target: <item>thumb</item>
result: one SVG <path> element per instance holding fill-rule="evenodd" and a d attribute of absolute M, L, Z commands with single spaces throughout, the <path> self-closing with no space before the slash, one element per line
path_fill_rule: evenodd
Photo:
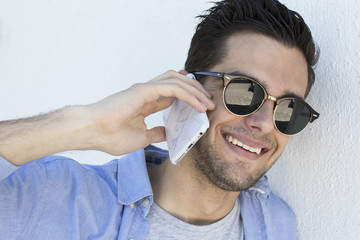
<path fill-rule="evenodd" d="M 149 144 L 154 143 L 162 142 L 166 140 L 165 128 L 163 126 L 160 126 L 147 130 L 148 140 L 149 140 Z"/>

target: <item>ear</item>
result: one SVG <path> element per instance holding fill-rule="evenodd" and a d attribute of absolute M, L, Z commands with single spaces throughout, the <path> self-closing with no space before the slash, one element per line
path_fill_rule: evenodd
<path fill-rule="evenodd" d="M 180 72 L 178 73 L 185 75 L 189 74 L 190 73 L 185 70 L 181 70 L 177 72 Z"/>

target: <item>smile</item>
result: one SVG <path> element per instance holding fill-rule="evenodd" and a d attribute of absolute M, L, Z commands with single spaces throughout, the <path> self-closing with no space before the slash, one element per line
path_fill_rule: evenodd
<path fill-rule="evenodd" d="M 240 147 L 250 152 L 255 153 L 259 155 L 261 152 L 262 148 L 254 148 L 247 145 L 243 143 L 237 139 L 229 135 L 226 135 L 226 138 L 228 142 Z"/>

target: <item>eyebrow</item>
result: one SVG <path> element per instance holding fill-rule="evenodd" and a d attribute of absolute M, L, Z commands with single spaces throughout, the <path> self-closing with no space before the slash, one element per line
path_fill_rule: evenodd
<path fill-rule="evenodd" d="M 239 71 L 234 71 L 227 74 L 232 75 L 238 75 L 252 79 L 256 81 L 262 85 L 265 89 L 268 89 L 268 84 L 265 83 L 261 81 L 255 77 L 244 73 Z M 291 90 L 290 89 L 286 89 L 284 94 L 281 96 L 276 98 L 278 99 L 288 97 L 298 98 L 299 99 L 304 100 L 304 97 L 297 94 Z"/>

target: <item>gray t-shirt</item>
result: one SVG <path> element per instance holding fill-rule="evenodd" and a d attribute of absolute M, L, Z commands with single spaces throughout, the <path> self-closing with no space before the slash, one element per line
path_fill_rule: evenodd
<path fill-rule="evenodd" d="M 146 240 L 196 240 L 217 240 L 221 239 L 232 240 L 243 240 L 243 226 L 240 214 L 240 201 L 237 199 L 235 206 L 229 214 L 222 219 L 214 223 L 207 225 L 194 225 L 184 222 L 169 214 L 158 206 L 156 203 L 153 203 L 150 209 L 148 216 L 151 224 Z"/>

